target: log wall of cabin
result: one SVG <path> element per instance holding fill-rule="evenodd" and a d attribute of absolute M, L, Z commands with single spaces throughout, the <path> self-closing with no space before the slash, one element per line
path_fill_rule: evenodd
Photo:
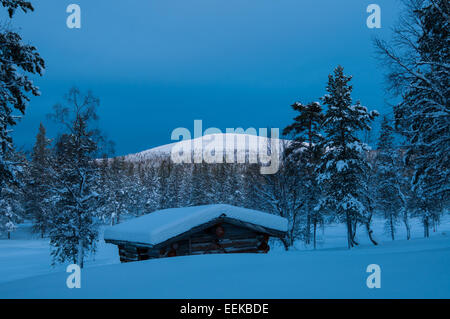
<path fill-rule="evenodd" d="M 215 253 L 266 253 L 269 249 L 268 242 L 268 235 L 247 228 L 234 225 L 227 223 L 221 223 L 212 226 L 200 231 L 190 234 L 187 238 L 183 238 L 173 242 L 169 242 L 153 247 L 139 247 L 132 244 L 134 243 L 127 243 L 119 244 L 119 253 L 121 262 L 126 262 L 165 257 L 208 254 Z M 222 237 L 220 232 L 216 231 L 218 226 L 222 227 L 223 231 Z"/>

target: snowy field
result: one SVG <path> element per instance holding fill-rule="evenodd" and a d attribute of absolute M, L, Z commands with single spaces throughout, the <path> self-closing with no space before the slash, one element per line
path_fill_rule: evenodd
<path fill-rule="evenodd" d="M 95 259 L 91 257 L 82 273 L 82 287 L 78 289 L 67 289 L 65 265 L 50 266 L 49 246 L 47 239 L 40 239 L 30 233 L 30 224 L 22 224 L 9 240 L 0 238 L 0 298 L 450 298 L 450 218 L 446 216 L 437 230 L 427 239 L 422 238 L 423 231 L 418 221 L 412 221 L 412 240 L 406 242 L 403 228 L 399 225 L 398 239 L 393 242 L 384 233 L 382 221 L 374 220 L 375 237 L 381 244 L 376 247 L 370 244 L 363 229 L 357 230 L 360 246 L 350 251 L 346 248 L 345 228 L 341 225 L 327 226 L 323 232 L 319 230 L 319 248 L 315 251 L 300 244 L 292 251 L 284 252 L 281 247 L 275 247 L 267 254 L 242 254 L 187 256 L 120 264 L 116 246 L 100 242 Z M 369 289 L 366 285 L 366 267 L 370 264 L 378 264 L 381 268 L 381 289 Z"/>

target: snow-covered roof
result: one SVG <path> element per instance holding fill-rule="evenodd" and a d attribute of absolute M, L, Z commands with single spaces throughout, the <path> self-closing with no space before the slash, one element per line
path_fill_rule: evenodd
<path fill-rule="evenodd" d="M 280 232 L 286 232 L 288 224 L 287 219 L 274 215 L 254 210 L 223 204 L 217 204 L 179 208 L 173 208 L 161 210 L 136 218 L 114 226 L 109 227 L 104 231 L 104 240 L 135 242 L 152 245 L 156 245 L 208 222 L 219 217 L 225 217 Z"/>

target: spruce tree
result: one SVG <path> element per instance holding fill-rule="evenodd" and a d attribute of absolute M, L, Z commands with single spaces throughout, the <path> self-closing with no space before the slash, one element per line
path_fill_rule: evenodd
<path fill-rule="evenodd" d="M 15 231 L 18 223 L 22 222 L 23 218 L 25 215 L 25 208 L 24 201 L 25 203 L 24 185 L 22 181 L 26 172 L 24 169 L 26 166 L 25 158 L 19 153 L 12 152 L 8 155 L 13 156 L 6 159 L 16 164 L 15 179 L 16 177 L 17 182 L 9 184 L 7 187 L 0 188 L 0 235 L 6 233 L 9 240 L 11 237 L 11 233 Z"/>
<path fill-rule="evenodd" d="M 51 200 L 52 174 L 53 170 L 51 161 L 53 160 L 50 145 L 51 147 L 51 140 L 46 137 L 46 130 L 41 122 L 33 149 L 29 166 L 29 175 L 27 189 L 27 208 L 33 219 L 33 230 L 38 233 L 40 233 L 42 238 L 43 238 L 47 231 L 49 218 L 52 208 Z"/>
<path fill-rule="evenodd" d="M 8 10 L 9 17 L 12 18 L 16 10 L 19 8 L 24 12 L 26 13 L 29 11 L 34 11 L 34 7 L 32 6 L 31 2 L 24 0 L 1 0 L 1 4 Z"/>
<path fill-rule="evenodd" d="M 34 46 L 23 43 L 20 35 L 5 28 L 1 28 L 0 33 L 0 103 L 0 193 L 3 188 L 12 187 L 11 185 L 19 182 L 16 178 L 16 162 L 9 160 L 14 157 L 13 153 L 13 143 L 11 135 L 12 127 L 17 124 L 17 119 L 25 113 L 26 106 L 30 99 L 30 95 L 36 96 L 40 94 L 38 88 L 28 76 L 30 74 L 37 74 L 42 75 L 44 67 L 44 61 L 39 54 Z M 25 12 L 34 10 L 30 2 L 21 0 L 2 0 L 0 4 L 8 10 L 10 19 L 18 7 Z"/>
<path fill-rule="evenodd" d="M 355 239 L 357 222 L 370 210 L 367 203 L 368 191 L 367 179 L 370 167 L 367 161 L 367 154 L 368 148 L 358 137 L 358 133 L 370 129 L 369 123 L 379 114 L 375 111 L 369 111 L 358 102 L 353 104 L 351 95 L 352 87 L 349 83 L 352 77 L 344 75 L 343 68 L 339 66 L 334 70 L 334 75 L 330 75 L 326 89 L 328 93 L 322 99 L 327 108 L 323 124 L 326 136 L 320 147 L 325 151 L 318 169 L 318 181 L 324 192 L 320 205 L 323 209 L 327 207 L 334 211 L 338 220 L 345 223 L 347 230 L 348 248 L 358 244 Z"/>
<path fill-rule="evenodd" d="M 316 209 L 320 195 L 321 190 L 317 182 L 317 165 L 321 153 L 320 146 L 323 139 L 320 133 L 321 127 L 323 121 L 322 106 L 317 102 L 313 102 L 306 105 L 297 102 L 292 105 L 293 110 L 299 113 L 294 119 L 294 123 L 286 127 L 283 132 L 284 135 L 293 134 L 294 138 L 291 144 L 287 147 L 286 151 L 293 160 L 302 162 L 298 165 L 302 165 L 306 172 L 302 181 L 306 203 L 304 207 L 307 217 L 305 233 L 305 238 L 306 244 L 310 244 L 311 224 L 313 227 L 313 247 L 316 248 L 316 234 L 318 224 L 323 224 L 323 219 L 322 210 Z"/>
<path fill-rule="evenodd" d="M 19 194 L 20 190 L 15 184 L 14 186 L 2 189 L 0 195 L 0 234 L 5 233 L 7 234 L 7 238 L 10 239 L 11 237 L 11 233 L 15 231 L 18 223 L 22 221 L 23 208 L 21 205 Z"/>
<path fill-rule="evenodd" d="M 203 163 L 199 163 L 197 164 L 193 164 L 192 176 L 190 194 L 191 194 L 190 201 L 193 206 L 204 205 L 209 203 L 205 197 L 205 184 L 206 186 L 205 177 L 205 169 Z"/>
<path fill-rule="evenodd" d="M 143 195 L 141 198 L 141 204 L 138 206 L 141 207 L 142 213 L 147 213 L 152 212 L 160 208 L 160 202 L 159 181 L 157 172 L 158 170 L 153 166 L 147 166 L 139 165 L 138 170 L 138 174 L 140 183 L 143 189 Z"/>

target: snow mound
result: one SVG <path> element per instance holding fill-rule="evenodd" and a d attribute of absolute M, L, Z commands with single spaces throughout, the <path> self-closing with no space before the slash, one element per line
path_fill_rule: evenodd
<path fill-rule="evenodd" d="M 104 239 L 109 240 L 126 241 L 154 245 L 158 244 L 198 226 L 208 222 L 225 214 L 227 217 L 271 229 L 283 232 L 287 232 L 288 221 L 284 218 L 270 214 L 254 210 L 223 204 L 217 204 L 213 205 L 208 205 L 166 209 L 157 211 L 105 229 Z"/>

